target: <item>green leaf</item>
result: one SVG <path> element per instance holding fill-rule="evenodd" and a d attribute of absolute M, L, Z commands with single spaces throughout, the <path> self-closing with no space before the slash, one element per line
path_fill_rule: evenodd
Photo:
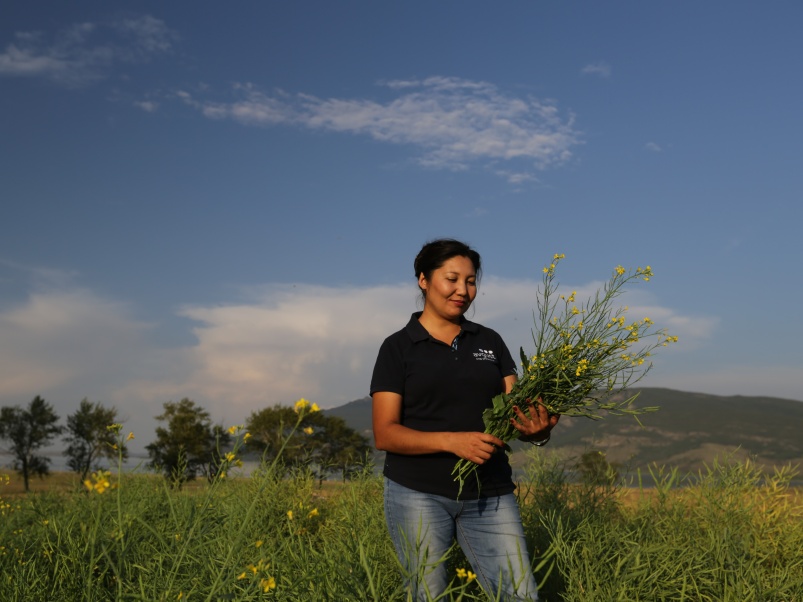
<path fill-rule="evenodd" d="M 520 347 L 520 356 L 522 363 L 524 373 L 525 372 L 529 369 L 530 363 L 529 359 L 523 348 L 524 347 Z"/>

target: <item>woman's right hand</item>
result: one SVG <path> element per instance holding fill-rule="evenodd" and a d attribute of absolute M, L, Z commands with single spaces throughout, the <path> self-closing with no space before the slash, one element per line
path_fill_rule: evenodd
<path fill-rule="evenodd" d="M 504 441 L 494 436 L 487 433 L 477 432 L 452 432 L 447 434 L 447 450 L 461 458 L 472 462 L 476 464 L 481 465 L 491 458 L 494 453 L 504 448 Z"/>
<path fill-rule="evenodd" d="M 373 429 L 375 445 L 378 450 L 407 455 L 414 455 L 447 452 L 476 464 L 483 464 L 495 453 L 504 447 L 504 442 L 495 436 L 480 432 L 428 432 L 411 429 L 401 424 L 402 396 L 396 393 L 379 391 L 373 393 Z"/>

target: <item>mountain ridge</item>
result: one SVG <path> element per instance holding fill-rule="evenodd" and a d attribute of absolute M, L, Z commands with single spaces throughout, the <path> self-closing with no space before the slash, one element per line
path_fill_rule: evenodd
<path fill-rule="evenodd" d="M 803 465 L 803 401 L 765 396 L 737 395 L 727 396 L 681 391 L 672 389 L 643 387 L 630 390 L 629 394 L 640 392 L 633 407 L 660 406 L 658 411 L 640 415 L 637 420 L 627 416 L 612 416 L 596 421 L 588 419 L 564 417 L 555 429 L 548 449 L 553 450 L 568 458 L 576 457 L 589 450 L 603 451 L 608 459 L 629 469 L 644 468 L 653 464 L 673 466 L 685 471 L 697 470 L 719 458 L 730 457 L 741 460 L 749 457 L 766 469 L 778 468 L 788 464 Z M 372 439 L 371 412 L 371 398 L 366 397 L 324 411 L 342 418 L 354 429 Z M 515 443 L 512 461 L 515 465 L 523 461 L 522 454 L 527 444 Z"/>

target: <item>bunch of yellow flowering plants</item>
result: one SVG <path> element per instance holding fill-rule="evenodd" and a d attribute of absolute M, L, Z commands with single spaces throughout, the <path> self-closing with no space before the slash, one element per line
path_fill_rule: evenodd
<path fill-rule="evenodd" d="M 669 336 L 666 331 L 657 329 L 649 317 L 629 322 L 626 317 L 627 307 L 614 308 L 613 300 L 623 293 L 625 285 L 633 281 L 649 281 L 653 274 L 650 266 L 629 270 L 617 265 L 606 285 L 593 298 L 581 303 L 576 300 L 576 292 L 556 298 L 555 268 L 565 255 L 556 253 L 550 265 L 544 267 L 542 286 L 539 291 L 533 336 L 535 354 L 528 356 L 521 348 L 522 372 L 509 394 L 497 395 L 483 415 L 486 431 L 507 442 L 518 438 L 521 434 L 510 424 L 514 406 L 525 408 L 530 401 L 540 400 L 550 413 L 599 419 L 606 413 L 616 415 L 634 415 L 654 410 L 658 408 L 632 408 L 631 404 L 638 394 L 626 398 L 616 397 L 618 393 L 639 381 L 652 366 L 648 359 L 656 348 L 677 341 L 677 337 Z M 476 470 L 477 465 L 461 458 L 452 473 L 462 486 L 465 479 Z"/>

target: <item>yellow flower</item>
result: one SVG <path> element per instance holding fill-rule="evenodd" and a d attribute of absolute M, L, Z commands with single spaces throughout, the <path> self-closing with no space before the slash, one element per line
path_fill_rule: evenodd
<path fill-rule="evenodd" d="M 306 399 L 302 398 L 295 402 L 294 406 L 294 410 L 297 414 L 298 413 L 306 409 L 310 406 L 310 404 Z"/>
<path fill-rule="evenodd" d="M 263 540 L 257 540 L 255 543 L 255 547 L 259 548 L 260 547 L 263 545 Z"/>
<path fill-rule="evenodd" d="M 241 580 L 246 578 L 247 575 L 245 571 L 244 571 L 239 575 L 237 576 L 237 580 Z"/>
<path fill-rule="evenodd" d="M 179 600 L 183 599 L 183 592 L 179 592 L 178 597 L 177 595 L 177 600 Z"/>
<path fill-rule="evenodd" d="M 475 579 L 476 579 L 476 574 L 470 571 L 467 571 L 467 581 L 470 582 Z"/>
<path fill-rule="evenodd" d="M 312 433 L 314 432 L 313 428 L 308 426 L 303 429 L 303 432 L 308 435 L 314 434 Z"/>
<path fill-rule="evenodd" d="M 235 455 L 233 452 L 229 452 L 225 454 L 225 459 L 230 462 L 234 460 L 236 456 Z"/>
<path fill-rule="evenodd" d="M 227 431 L 230 435 L 234 435 L 236 432 L 238 428 L 235 424 L 227 429 Z"/>
<path fill-rule="evenodd" d="M 317 403 L 313 403 L 310 409 L 311 412 L 317 412 L 321 410 L 317 404 Z"/>
<path fill-rule="evenodd" d="M 102 470 L 92 474 L 92 479 L 88 479 L 83 482 L 84 486 L 90 491 L 94 491 L 100 495 L 110 488 L 112 489 L 116 488 L 116 484 L 111 484 L 109 480 L 111 473 L 108 471 L 102 471 Z"/>
<path fill-rule="evenodd" d="M 572 312 L 570 312 L 574 315 L 576 315 L 580 313 L 580 311 L 576 306 L 572 308 Z"/>
<path fill-rule="evenodd" d="M 626 272 L 625 268 L 624 268 L 620 265 L 618 265 L 615 269 L 616 273 L 621 276 L 622 275 Z"/>
<path fill-rule="evenodd" d="M 456 573 L 457 577 L 462 579 L 466 578 L 467 574 L 466 569 L 462 568 L 457 568 Z"/>
<path fill-rule="evenodd" d="M 318 516 L 319 512 L 318 512 L 317 508 L 313 508 L 308 514 L 308 518 L 312 518 L 313 517 Z"/>
<path fill-rule="evenodd" d="M 288 510 L 287 512 L 287 516 L 289 520 L 293 520 L 293 512 L 292 510 Z"/>
<path fill-rule="evenodd" d="M 266 579 L 262 579 L 260 582 L 261 587 L 263 588 L 263 592 L 266 593 L 271 590 L 276 588 L 276 583 L 274 577 L 269 577 Z"/>
<path fill-rule="evenodd" d="M 248 432 L 244 434 L 243 439 L 244 442 L 247 442 L 252 436 L 250 432 Z"/>
<path fill-rule="evenodd" d="M 130 431 L 126 438 L 126 441 L 129 441 L 135 438 L 134 433 Z"/>

